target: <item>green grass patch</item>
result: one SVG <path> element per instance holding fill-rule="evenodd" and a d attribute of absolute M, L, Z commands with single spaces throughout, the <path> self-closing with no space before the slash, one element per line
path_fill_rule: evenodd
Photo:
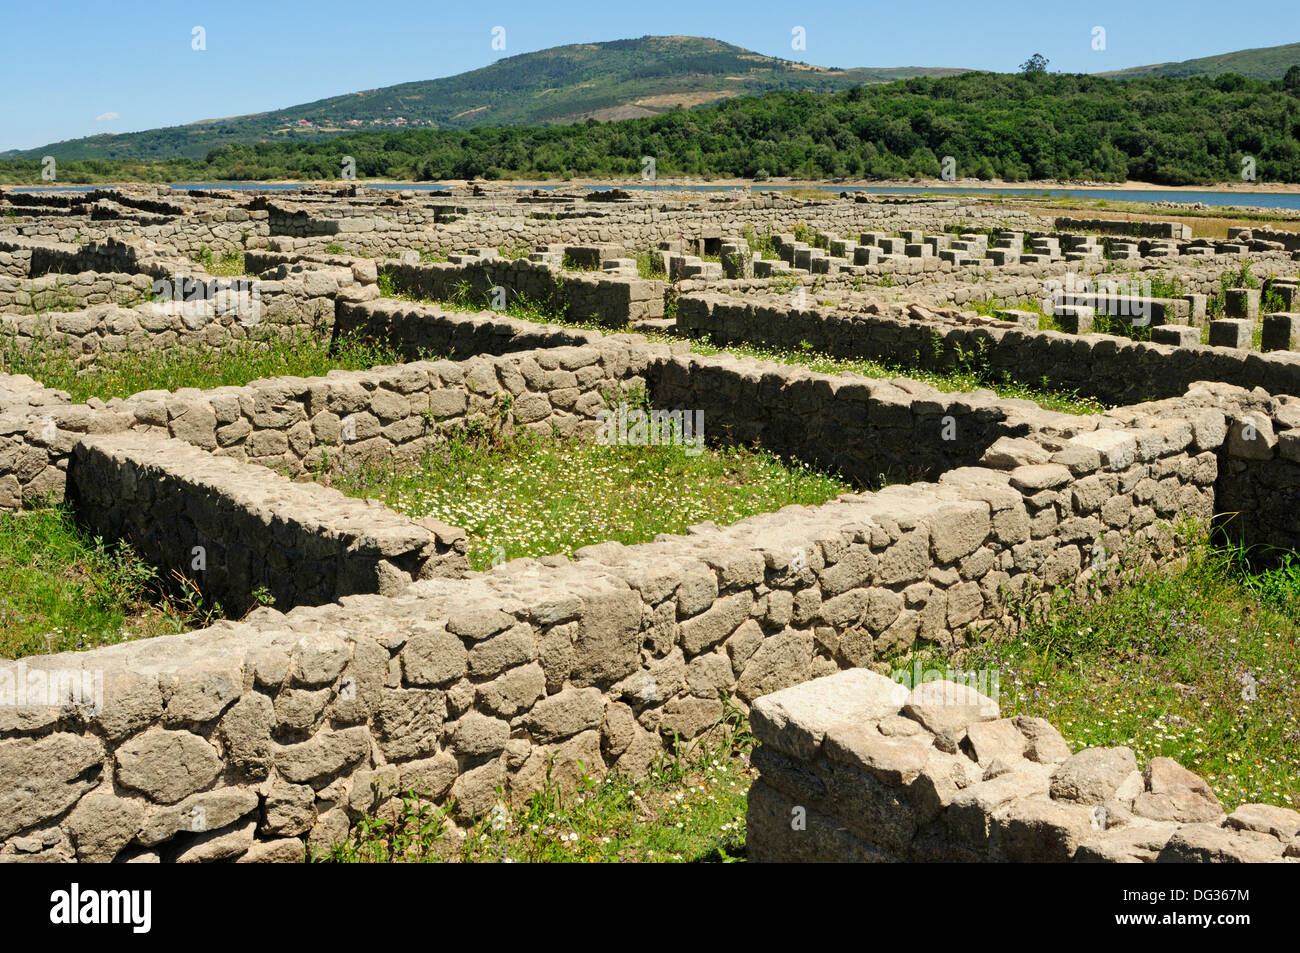
<path fill-rule="evenodd" d="M 95 364 L 82 368 L 66 348 L 46 343 L 19 350 L 12 340 L 0 343 L 0 372 L 29 375 L 49 387 L 69 391 L 74 402 L 83 402 L 93 396 L 105 400 L 155 389 L 174 390 L 185 387 L 208 389 L 229 385 L 242 385 L 257 379 L 283 376 L 318 377 L 334 369 L 355 370 L 405 362 L 397 350 L 358 338 L 342 338 L 332 346 L 327 341 L 305 334 L 286 340 L 237 342 L 219 351 L 209 348 L 185 346 L 164 350 L 101 354 Z"/>
<path fill-rule="evenodd" d="M 208 246 L 203 246 L 198 253 L 194 256 L 194 260 L 201 265 L 208 274 L 217 277 L 233 277 L 244 276 L 246 272 L 244 252 L 234 249 L 230 249 L 218 257 Z M 340 245 L 339 253 L 343 252 Z M 332 250 L 327 246 L 327 252 Z"/>
<path fill-rule="evenodd" d="M 707 449 L 693 457 L 684 446 L 613 446 L 590 440 L 566 440 L 521 432 L 510 438 L 494 440 L 471 434 L 456 435 L 415 462 L 385 461 L 325 470 L 317 477 L 347 494 L 380 499 L 390 507 L 415 519 L 428 516 L 467 530 L 471 567 L 482 570 L 504 559 L 572 553 L 583 546 L 611 540 L 629 544 L 650 541 L 659 533 L 681 534 L 691 525 L 710 520 L 723 524 L 792 504 L 817 505 L 853 489 L 846 482 L 802 464 L 785 462 L 768 452 L 733 448 Z"/>
<path fill-rule="evenodd" d="M 194 619 L 183 602 L 159 602 L 157 572 L 125 545 L 110 545 L 78 528 L 65 508 L 57 507 L 17 513 L 0 513 L 0 658 L 14 658 L 35 654 L 94 648 L 139 638 L 184 631 Z"/>

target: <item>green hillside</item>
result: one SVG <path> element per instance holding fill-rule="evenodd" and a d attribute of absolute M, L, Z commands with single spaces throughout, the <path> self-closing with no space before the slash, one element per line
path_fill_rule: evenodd
<path fill-rule="evenodd" d="M 1252 79 L 1267 80 L 1281 79 L 1291 66 L 1300 65 L 1300 42 L 1286 45 L 1245 50 L 1173 63 L 1154 64 L 1098 74 L 1109 78 L 1126 79 L 1149 77 L 1170 77 L 1215 76 L 1227 73 L 1236 73 Z"/>
<path fill-rule="evenodd" d="M 956 77 L 916 78 L 825 93 L 796 90 L 725 99 L 713 105 L 627 120 L 546 126 L 366 132 L 324 142 L 233 144 L 213 150 L 205 160 L 181 159 L 150 163 L 87 160 L 59 164 L 60 183 L 139 180 L 183 182 L 339 179 L 341 154 L 355 158 L 357 178 L 430 181 L 473 178 L 530 180 L 596 177 L 613 183 L 639 179 L 643 156 L 655 156 L 660 177 L 847 179 L 937 178 L 944 155 L 956 157 L 958 176 L 985 180 L 1140 181 L 1173 186 L 1235 180 L 1249 155 L 1270 182 L 1300 182 L 1300 87 L 1228 74 L 1219 77 L 1153 78 L 1119 81 L 1086 75 L 965 73 Z M 40 184 L 38 160 L 0 161 L 0 181 Z"/>
<path fill-rule="evenodd" d="M 333 97 L 280 110 L 126 134 L 105 134 L 19 151 L 0 153 L 1 158 L 115 159 L 144 160 L 205 157 L 215 147 L 230 144 L 313 142 L 350 132 L 413 129 L 460 129 L 483 126 L 549 126 L 595 118 L 601 121 L 645 117 L 730 97 L 777 91 L 829 92 L 853 86 L 918 76 L 954 75 L 963 70 L 903 67 L 888 69 L 827 69 L 765 56 L 709 38 L 669 36 L 563 46 L 504 58 L 487 67 L 441 79 L 409 83 Z"/>

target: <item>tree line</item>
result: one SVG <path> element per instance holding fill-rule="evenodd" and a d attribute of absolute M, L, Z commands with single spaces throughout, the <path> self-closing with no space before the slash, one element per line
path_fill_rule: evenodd
<path fill-rule="evenodd" d="M 939 177 L 944 157 L 953 156 L 957 176 L 1018 182 L 1043 179 L 1109 181 L 1139 180 L 1165 185 L 1192 185 L 1239 179 L 1251 159 L 1259 181 L 1300 182 L 1300 76 L 1270 82 L 1236 76 L 1119 80 L 1031 71 L 1017 75 L 976 73 L 940 78 L 917 78 L 829 93 L 793 91 L 730 99 L 714 105 L 615 122 L 588 121 L 574 125 L 360 133 L 318 142 L 235 144 L 214 148 L 205 158 L 153 162 L 90 160 L 59 163 L 59 182 L 112 180 L 185 181 L 342 178 L 343 156 L 352 156 L 357 176 L 422 181 L 477 178 L 560 179 L 570 177 L 640 178 L 644 157 L 654 157 L 658 175 L 762 179 L 777 176 L 813 179 Z M 39 161 L 0 162 L 0 179 L 40 184 Z"/>

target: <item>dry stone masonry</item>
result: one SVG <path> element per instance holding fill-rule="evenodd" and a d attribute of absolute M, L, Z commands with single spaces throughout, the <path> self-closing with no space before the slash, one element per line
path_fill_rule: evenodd
<path fill-rule="evenodd" d="M 0 190 L 0 353 L 61 352 L 85 369 L 117 354 L 313 338 L 380 340 L 402 356 L 397 366 L 77 402 L 29 376 L 0 374 L 0 510 L 65 502 L 92 533 L 128 540 L 155 567 L 192 578 L 233 617 L 202 630 L 81 652 L 0 661 L 0 861 L 297 861 L 340 842 L 362 818 L 411 789 L 469 819 L 526 800 L 550 778 L 565 790 L 614 770 L 638 777 L 674 741 L 707 737 L 732 699 L 760 737 L 748 822 L 751 860 L 1294 861 L 1300 836 L 1296 812 L 1250 804 L 1226 815 L 1203 781 L 1164 758 L 1139 767 L 1128 748 L 1072 752 L 1048 722 L 1001 715 L 987 698 L 946 682 L 906 690 L 872 670 L 916 648 L 954 649 L 1014 623 L 1014 603 L 1058 588 L 1115 587 L 1182 557 L 1189 526 L 1220 522 L 1243 543 L 1293 551 L 1300 540 L 1300 326 L 1293 231 L 1235 228 L 1226 242 L 1195 237 L 1182 223 L 1054 219 L 972 200 L 856 196 L 807 202 L 779 192 L 684 194 L 510 189 L 380 190 L 349 184 L 274 193 L 132 187 L 63 192 Z M 637 394 L 656 407 L 701 410 L 712 445 L 760 446 L 878 489 L 630 546 L 612 542 L 470 573 L 464 531 L 342 496 L 309 480 L 332 465 L 419 457 L 464 426 L 590 439 L 604 410 Z M 1058 413 L 982 390 L 951 394 L 911 379 L 815 373 L 796 365 L 691 350 L 690 339 L 825 353 L 936 372 L 966 366 L 1087 393 L 1113 408 L 1093 416 Z M 1246 262 L 1260 281 L 1218 292 Z M 1164 297 L 1142 289 L 1142 279 L 1182 286 Z M 570 323 L 526 321 L 530 306 Z"/>
<path fill-rule="evenodd" d="M 759 772 L 748 797 L 747 842 L 749 859 L 762 862 L 1176 862 L 1277 863 L 1300 859 L 1300 812 L 1264 804 L 1245 804 L 1227 814 L 1206 782 L 1171 759 L 1156 757 L 1140 768 L 1129 747 L 1071 750 L 1057 730 L 1041 717 L 1001 717 L 997 703 L 966 684 L 935 679 L 910 689 L 873 671 L 855 669 L 809 681 L 760 698 L 751 709 L 751 726 L 760 743 L 752 758 Z"/>

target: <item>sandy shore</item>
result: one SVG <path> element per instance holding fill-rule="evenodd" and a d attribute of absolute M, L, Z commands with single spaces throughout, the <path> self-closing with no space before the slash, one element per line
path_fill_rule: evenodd
<path fill-rule="evenodd" d="M 758 184 L 748 179 L 705 179 L 689 178 L 662 178 L 653 183 L 661 188 L 688 186 L 710 186 L 760 189 L 775 186 L 833 189 L 848 188 L 903 187 L 930 189 L 958 189 L 970 191 L 1010 189 L 1028 191 L 1071 189 L 1092 189 L 1114 191 L 1143 191 L 1245 193 L 1300 193 L 1300 183 L 1226 182 L 1202 186 L 1169 186 L 1136 181 L 1117 183 L 1086 181 L 1075 182 L 1051 180 L 1024 182 L 1005 182 L 998 180 L 959 179 L 952 182 L 936 179 L 884 180 L 809 180 L 773 178 Z M 639 179 L 615 181 L 608 178 L 575 178 L 568 180 L 551 180 L 503 179 L 478 183 L 484 186 L 564 186 L 615 185 L 625 187 L 646 185 Z M 365 180 L 370 184 L 421 184 L 379 179 Z M 465 185 L 465 180 L 446 180 L 436 183 L 456 186 Z"/>
<path fill-rule="evenodd" d="M 935 179 L 886 180 L 806 180 L 775 178 L 759 183 L 746 179 L 706 179 L 688 178 L 661 178 L 653 184 L 663 190 L 692 186 L 759 190 L 771 187 L 821 189 L 831 191 L 848 188 L 864 189 L 900 187 L 970 192 L 1011 190 L 1027 193 L 1060 190 L 1100 190 L 1118 192 L 1216 193 L 1221 194 L 1256 193 L 1300 194 L 1300 183 L 1226 182 L 1202 186 L 1169 186 L 1136 181 L 1113 183 L 1086 181 L 1075 182 L 1048 180 L 1025 182 L 982 181 L 975 179 L 961 179 L 951 182 Z M 273 180 L 217 182 L 205 183 L 215 187 L 303 184 L 337 188 L 353 185 L 389 185 L 466 187 L 466 180 L 442 180 L 435 182 L 383 179 L 321 180 L 277 179 Z M 487 189 L 506 187 L 541 187 L 556 188 L 594 186 L 640 187 L 646 184 L 638 178 L 618 181 L 607 178 L 574 178 L 566 180 L 504 179 L 475 182 Z M 128 180 L 119 182 L 97 182 L 87 187 L 127 187 L 151 184 Z M 8 187 L 32 189 L 40 186 L 13 184 Z M 68 187 L 68 183 L 53 183 L 48 188 Z"/>

